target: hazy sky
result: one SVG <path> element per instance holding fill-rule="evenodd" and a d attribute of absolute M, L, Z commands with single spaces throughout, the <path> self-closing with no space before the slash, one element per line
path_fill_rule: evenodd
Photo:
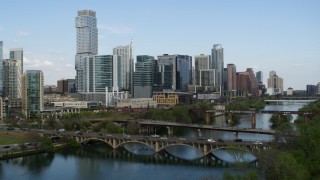
<path fill-rule="evenodd" d="M 211 54 L 212 44 L 222 44 L 224 51 L 224 58 L 225 68 L 228 63 L 235 63 L 238 72 L 245 71 L 247 67 L 252 67 L 255 72 L 262 70 L 265 84 L 271 70 L 275 70 L 278 76 L 284 78 L 284 88 L 305 89 L 306 84 L 317 84 L 320 80 L 320 0 L 313 0 L 266 0 L 262 1 L 250 0 L 152 0 L 2 0 L 0 15 L 0 41 L 4 41 L 4 58 L 8 58 L 9 48 L 24 48 L 24 69 L 43 70 L 46 85 L 56 85 L 56 81 L 60 79 L 75 78 L 74 62 L 76 39 L 75 19 L 78 10 L 87 9 L 96 11 L 97 17 L 99 40 L 99 55 L 112 54 L 112 48 L 121 45 L 127 45 L 133 38 L 135 51 L 135 55 L 150 55 L 155 56 L 165 54 L 181 54 L 193 56 L 201 54 Z"/>

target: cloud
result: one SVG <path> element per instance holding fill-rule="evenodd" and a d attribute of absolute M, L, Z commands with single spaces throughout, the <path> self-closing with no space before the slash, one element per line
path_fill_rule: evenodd
<path fill-rule="evenodd" d="M 123 26 L 118 26 L 102 25 L 98 25 L 99 30 L 105 30 L 109 33 L 114 34 L 131 34 L 133 33 L 133 29 L 129 27 Z"/>
<path fill-rule="evenodd" d="M 65 64 L 65 67 L 71 68 L 75 67 L 73 65 L 69 64 Z"/>
<path fill-rule="evenodd" d="M 37 59 L 33 60 L 29 60 L 28 58 L 24 57 L 24 66 L 26 66 L 26 68 L 33 68 L 37 67 L 38 68 L 51 66 L 53 65 L 52 61 L 46 60 L 41 60 Z"/>
<path fill-rule="evenodd" d="M 17 34 L 19 36 L 28 36 L 32 33 L 28 32 L 22 31 L 18 31 Z"/>
<path fill-rule="evenodd" d="M 55 53 L 59 54 L 64 53 L 60 50 L 51 48 L 47 50 L 50 51 L 48 52 Z"/>

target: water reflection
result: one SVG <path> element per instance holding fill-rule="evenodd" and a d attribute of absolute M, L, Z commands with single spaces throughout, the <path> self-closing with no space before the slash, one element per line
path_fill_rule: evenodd
<path fill-rule="evenodd" d="M 244 150 L 238 149 L 222 148 L 224 149 L 219 149 L 215 150 L 212 152 L 213 156 L 219 159 L 229 163 L 242 163 L 246 162 L 247 163 L 252 162 L 257 160 L 257 158 L 252 154 L 251 153 Z"/>
<path fill-rule="evenodd" d="M 174 156 L 174 157 L 178 157 L 178 158 L 186 160 L 190 160 L 190 161 L 198 159 L 204 156 L 203 153 L 196 149 L 190 146 L 184 145 L 173 145 L 165 148 L 165 151 Z"/>
<path fill-rule="evenodd" d="M 148 146 L 144 144 L 138 143 L 134 143 L 130 142 L 132 143 L 127 143 L 122 146 L 128 151 L 136 155 L 149 156 L 154 155 L 155 153 L 155 151 L 151 148 Z"/>

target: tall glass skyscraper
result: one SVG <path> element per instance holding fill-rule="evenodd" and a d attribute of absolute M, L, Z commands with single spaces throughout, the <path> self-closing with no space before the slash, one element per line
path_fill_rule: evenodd
<path fill-rule="evenodd" d="M 0 96 L 4 95 L 3 94 L 3 69 L 4 71 L 3 66 L 3 41 L 0 41 Z"/>
<path fill-rule="evenodd" d="M 187 55 L 171 55 L 165 54 L 161 56 L 158 56 L 158 62 L 156 76 L 157 76 L 156 81 L 157 86 L 158 86 L 157 90 L 169 89 L 176 90 L 180 90 L 184 92 L 188 90 L 188 84 L 192 84 L 192 57 Z"/>
<path fill-rule="evenodd" d="M 223 80 L 224 64 L 224 60 L 223 49 L 221 45 L 219 44 L 214 44 L 212 50 L 212 68 L 215 69 L 215 83 L 216 83 L 215 85 L 222 88 L 224 87 Z"/>
<path fill-rule="evenodd" d="M 258 83 L 264 84 L 263 83 L 263 75 L 262 71 L 258 71 L 257 73 L 256 71 L 256 77 L 258 81 Z"/>
<path fill-rule="evenodd" d="M 134 87 L 133 83 L 134 69 L 134 62 L 133 47 L 133 43 L 132 41 L 129 45 L 125 46 L 118 46 L 113 49 L 113 55 L 118 56 L 119 56 L 120 60 L 118 62 L 119 70 L 118 75 L 119 73 L 118 80 L 118 86 L 120 90 L 127 90 L 129 91 L 131 95 L 133 95 Z"/>
<path fill-rule="evenodd" d="M 156 64 L 156 61 L 153 56 L 144 55 L 140 55 L 138 56 L 137 57 L 137 63 L 135 64 L 134 81 L 134 98 L 151 98 L 152 96 L 152 88 L 154 84 L 154 76 Z"/>
<path fill-rule="evenodd" d="M 21 74 L 22 76 L 21 69 L 21 61 L 19 60 L 14 60 L 8 59 L 3 61 L 3 71 L 4 69 L 3 76 L 3 84 L 4 96 L 15 99 L 17 98 L 21 98 L 22 89 L 21 84 Z"/>
<path fill-rule="evenodd" d="M 91 10 L 80 10 L 79 12 L 78 10 L 78 15 L 75 19 L 75 25 L 77 32 L 77 43 L 75 59 L 76 81 L 76 87 L 78 92 L 84 92 L 87 85 L 84 78 L 85 73 L 84 71 L 86 67 L 85 66 L 85 61 L 86 57 L 96 55 L 98 54 L 98 32 L 97 25 L 96 12 Z"/>
<path fill-rule="evenodd" d="M 85 84 L 87 85 L 84 90 L 84 92 L 105 92 L 106 87 L 108 87 L 108 89 L 112 89 L 113 85 L 114 87 L 114 82 L 117 81 L 117 69 L 116 71 L 118 58 L 117 56 L 109 55 L 98 55 L 96 56 L 91 56 L 86 58 L 86 63 L 85 76 L 86 82 Z"/>
<path fill-rule="evenodd" d="M 22 110 L 23 114 L 27 117 L 30 117 L 34 115 L 39 116 L 42 111 L 43 111 L 44 107 L 43 97 L 44 91 L 43 85 L 44 83 L 44 79 L 42 71 L 38 70 L 27 70 L 25 74 L 22 77 L 22 84 L 23 88 L 22 97 Z"/>
<path fill-rule="evenodd" d="M 23 49 L 21 48 L 12 48 L 14 49 L 10 49 L 10 59 L 13 60 L 20 60 L 21 66 L 21 73 L 23 73 Z"/>

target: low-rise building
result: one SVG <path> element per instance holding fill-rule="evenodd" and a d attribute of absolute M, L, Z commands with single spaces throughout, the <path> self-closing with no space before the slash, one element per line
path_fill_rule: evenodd
<path fill-rule="evenodd" d="M 67 101 L 63 102 L 52 102 L 54 105 L 54 107 L 61 107 L 78 108 L 90 108 L 100 106 L 102 105 L 102 102 L 100 101 L 77 101 L 69 102 L 71 101 Z"/>
<path fill-rule="evenodd" d="M 127 108 L 125 107 L 132 108 L 156 108 L 157 106 L 157 102 L 152 99 L 154 98 L 136 98 L 132 99 L 119 99 L 116 105 L 119 108 Z"/>

